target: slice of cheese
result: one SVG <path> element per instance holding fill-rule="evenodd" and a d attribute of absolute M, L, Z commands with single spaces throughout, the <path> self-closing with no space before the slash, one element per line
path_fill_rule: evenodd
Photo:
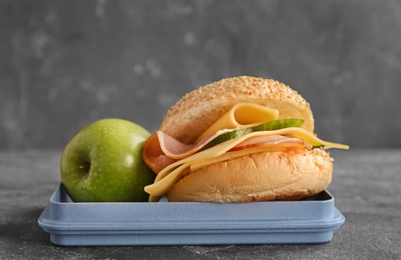
<path fill-rule="evenodd" d="M 313 134 L 303 128 L 293 127 L 270 131 L 259 131 L 253 132 L 247 135 L 232 139 L 200 152 L 194 154 L 190 156 L 175 162 L 163 169 L 157 176 L 154 183 L 145 187 L 145 191 L 151 195 L 148 201 L 157 201 L 159 197 L 165 195 L 172 186 L 182 178 L 184 171 L 188 169 L 192 165 L 205 160 L 211 160 L 222 155 L 242 142 L 252 137 L 267 135 L 283 135 L 298 138 L 313 146 L 323 146 L 327 148 L 349 149 L 349 146 L 330 142 L 323 141 Z"/>
<path fill-rule="evenodd" d="M 279 111 L 275 109 L 269 108 L 258 104 L 246 102 L 242 102 L 235 105 L 225 114 L 220 118 L 213 124 L 198 138 L 196 142 L 198 142 L 203 139 L 214 134 L 218 131 L 222 129 L 244 129 L 252 127 L 266 122 L 271 121 L 278 119 Z"/>

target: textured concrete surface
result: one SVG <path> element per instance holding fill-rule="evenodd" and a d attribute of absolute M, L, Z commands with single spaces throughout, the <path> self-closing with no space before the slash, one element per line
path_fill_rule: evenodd
<path fill-rule="evenodd" d="M 0 149 L 49 148 L 62 148 L 70 137 L 82 127 L 99 118 L 112 117 L 127 118 L 140 124 L 150 131 L 157 129 L 167 109 L 185 93 L 204 84 L 226 77 L 246 74 L 277 79 L 296 89 L 310 102 L 315 115 L 318 135 L 330 140 L 347 143 L 354 147 L 401 147 L 401 138 L 392 138 L 401 131 L 401 87 L 401 1 L 385 1 L 364 0 L 334 1 L 225 0 L 119 1 L 96 0 L 80 1 L 47 0 L 29 1 L 2 0 L 0 4 Z"/>
<path fill-rule="evenodd" d="M 0 258 L 5 259 L 166 259 L 360 259 L 400 259 L 401 229 L 401 150 L 375 150 L 332 151 L 332 155 L 335 159 L 335 172 L 329 190 L 335 198 L 336 207 L 345 215 L 347 221 L 334 234 L 333 240 L 328 243 L 313 245 L 248 245 L 208 246 L 96 247 L 61 247 L 52 245 L 48 234 L 38 226 L 37 220 L 59 182 L 58 163 L 60 150 L 4 151 L 0 152 Z"/>

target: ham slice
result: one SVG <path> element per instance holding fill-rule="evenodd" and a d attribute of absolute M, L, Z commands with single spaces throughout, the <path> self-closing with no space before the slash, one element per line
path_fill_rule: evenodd
<path fill-rule="evenodd" d="M 147 140 L 145 143 L 142 154 L 142 157 L 145 163 L 150 167 L 153 172 L 158 173 L 168 165 L 172 164 L 177 160 L 173 159 L 172 159 L 165 155 L 161 148 L 158 136 L 156 133 L 153 133 Z"/>
<path fill-rule="evenodd" d="M 215 134 L 205 138 L 194 144 L 186 144 L 181 142 L 167 134 L 161 131 L 157 131 L 150 136 L 146 142 L 144 146 L 143 153 L 143 158 L 145 162 L 156 174 L 164 168 L 170 164 L 178 160 L 189 156 L 197 152 L 219 135 L 232 131 L 232 129 L 224 129 L 216 132 Z"/>

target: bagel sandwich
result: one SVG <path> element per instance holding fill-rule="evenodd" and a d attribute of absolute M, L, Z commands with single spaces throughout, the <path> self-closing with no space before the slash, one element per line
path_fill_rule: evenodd
<path fill-rule="evenodd" d="M 350 149 L 347 145 L 324 141 L 318 138 L 314 131 L 314 119 L 309 103 L 297 92 L 286 85 L 275 80 L 246 76 L 240 76 L 221 80 L 199 88 L 188 93 L 175 103 L 167 112 L 158 130 L 153 133 L 145 143 L 142 156 L 145 162 L 157 175 L 154 183 L 145 187 L 145 191 L 150 194 L 149 201 L 156 202 L 163 196 L 167 196 L 169 202 L 242 202 L 288 200 L 299 200 L 319 193 L 328 187 L 332 179 L 333 161 L 326 149 Z"/>

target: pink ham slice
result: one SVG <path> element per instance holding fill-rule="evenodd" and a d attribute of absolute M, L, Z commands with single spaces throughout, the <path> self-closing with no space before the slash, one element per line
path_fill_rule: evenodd
<path fill-rule="evenodd" d="M 203 148 L 207 144 L 215 138 L 220 135 L 231 131 L 233 131 L 229 129 L 217 131 L 214 135 L 203 139 L 199 142 L 194 144 L 186 144 L 179 141 L 167 134 L 161 131 L 157 131 L 150 136 L 146 142 L 144 146 L 143 153 L 143 158 L 145 162 L 156 174 L 169 165 L 174 162 L 178 160 L 189 156 L 197 152 Z"/>

